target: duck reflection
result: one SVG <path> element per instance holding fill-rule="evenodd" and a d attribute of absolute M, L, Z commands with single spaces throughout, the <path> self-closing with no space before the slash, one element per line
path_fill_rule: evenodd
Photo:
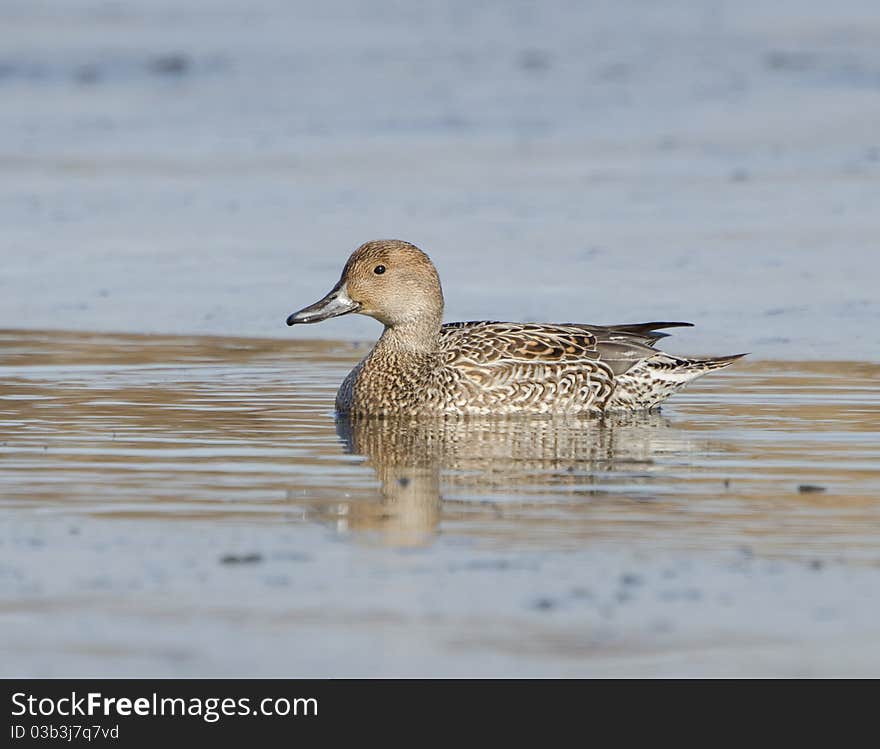
<path fill-rule="evenodd" d="M 570 503 L 572 496 L 592 497 L 609 494 L 608 480 L 649 481 L 654 452 L 671 437 L 668 423 L 658 413 L 605 419 L 533 417 L 416 419 L 337 417 L 336 430 L 347 451 L 364 457 L 380 482 L 380 502 L 354 502 L 344 507 L 346 530 L 378 532 L 383 542 L 395 546 L 423 545 L 439 532 L 443 513 L 456 504 L 497 514 L 508 508 L 540 507 L 543 512 L 553 512 L 555 502 L 546 500 L 549 493 Z M 446 493 L 467 493 L 468 500 L 442 499 L 440 480 Z"/>

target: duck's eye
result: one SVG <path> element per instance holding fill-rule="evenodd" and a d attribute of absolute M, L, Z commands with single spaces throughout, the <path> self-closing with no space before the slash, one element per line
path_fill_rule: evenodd
<path fill-rule="evenodd" d="M 383 274 L 386 270 L 385 266 L 383 265 L 379 265 L 374 268 L 374 273 L 378 275 L 379 275 Z"/>

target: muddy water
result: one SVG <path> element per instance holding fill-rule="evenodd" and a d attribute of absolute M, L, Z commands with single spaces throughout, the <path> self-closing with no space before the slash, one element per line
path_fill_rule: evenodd
<path fill-rule="evenodd" d="M 748 363 L 704 379 L 658 414 L 609 420 L 510 419 L 421 422 L 335 419 L 331 409 L 336 386 L 363 351 L 352 345 L 312 341 L 289 344 L 216 338 L 168 338 L 6 333 L 2 339 L 2 403 L 3 507 L 57 513 L 178 519 L 286 521 L 329 523 L 341 534 L 371 534 L 382 543 L 429 543 L 437 533 L 475 534 L 489 542 L 559 545 L 604 537 L 667 544 L 753 543 L 786 554 L 845 553 L 880 562 L 880 537 L 865 532 L 880 527 L 880 366 L 861 363 Z"/>
<path fill-rule="evenodd" d="M 609 420 L 516 419 L 421 422 L 336 420 L 332 411 L 334 388 L 365 348 L 344 343 L 5 331 L 0 336 L 0 539 L 7 551 L 0 565 L 0 623 L 7 627 L 8 673 L 62 674 L 86 665 L 95 673 L 407 674 L 634 673 L 750 672 L 795 673 L 817 653 L 790 652 L 792 634 L 810 638 L 834 621 L 834 643 L 850 648 L 854 634 L 875 638 L 880 556 L 880 365 L 854 362 L 749 362 L 702 379 L 656 415 Z M 266 627 L 272 629 L 235 654 L 226 652 L 249 626 Z M 692 657 L 692 650 L 732 639 L 738 654 Z M 860 671 L 838 652 L 833 664 L 809 662 L 818 673 Z M 535 651 L 523 661 L 517 634 L 524 626 Z M 745 658 L 756 636 L 773 657 Z M 35 612 L 58 612 L 60 632 Z M 288 645 L 280 654 L 260 645 L 280 638 Z M 787 594 L 805 610 L 794 623 Z M 632 612 L 633 624 L 609 625 L 625 611 Z M 290 648 L 287 636 L 315 647 Z M 784 629 L 785 648 L 771 646 Z M 488 633 L 508 625 L 510 635 Z M 679 610 L 684 600 L 698 613 Z"/>

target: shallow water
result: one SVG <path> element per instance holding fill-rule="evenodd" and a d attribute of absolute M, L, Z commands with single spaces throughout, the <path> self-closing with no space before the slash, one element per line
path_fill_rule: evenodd
<path fill-rule="evenodd" d="M 0 659 L 4 675 L 248 675 L 267 676 L 418 675 L 873 674 L 880 664 L 876 625 L 880 538 L 880 365 L 852 362 L 745 362 L 696 382 L 659 414 L 610 420 L 526 418 L 419 421 L 337 421 L 331 409 L 335 387 L 365 348 L 345 343 L 4 331 L 0 339 Z"/>
<path fill-rule="evenodd" d="M 6 0 L 0 6 L 0 91 L 8 105 L 0 121 L 1 327 L 27 329 L 66 327 L 79 333 L 0 332 L 0 674 L 157 676 L 526 675 L 879 675 L 880 671 L 878 524 L 878 223 L 880 30 L 874 2 L 718 2 L 554 4 L 455 1 L 407 10 L 397 2 L 280 3 L 275 0 L 113 0 Z M 377 235 L 405 237 L 428 249 L 443 278 L 447 319 L 588 320 L 682 319 L 698 323 L 669 339 L 670 352 L 688 354 L 755 352 L 748 360 L 696 383 L 656 416 L 614 422 L 534 420 L 337 424 L 330 409 L 336 384 L 364 348 L 312 339 L 369 339 L 378 333 L 376 321 L 351 316 L 290 332 L 283 319 L 328 291 L 353 247 Z M 91 335 L 95 332 L 238 335 L 240 339 Z"/>
<path fill-rule="evenodd" d="M 438 534 L 474 534 L 489 543 L 564 546 L 600 538 L 664 546 L 744 544 L 787 555 L 837 554 L 880 562 L 880 517 L 880 366 L 866 363 L 748 362 L 705 378 L 671 401 L 662 413 L 604 420 L 535 418 L 416 421 L 335 419 L 332 408 L 336 386 L 364 350 L 349 344 L 312 341 L 288 343 L 212 338 L 166 338 L 6 332 L 1 335 L 3 507 L 53 513 L 223 521 L 246 516 L 250 521 L 329 523 L 338 533 L 390 544 L 429 543 Z"/>

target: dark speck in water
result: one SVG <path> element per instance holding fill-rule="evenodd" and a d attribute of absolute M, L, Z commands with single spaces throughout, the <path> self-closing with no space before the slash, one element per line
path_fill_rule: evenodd
<path fill-rule="evenodd" d="M 190 59 L 185 55 L 180 53 L 158 56 L 150 62 L 149 67 L 154 73 L 164 75 L 181 75 L 187 73 L 191 65 Z"/>
<path fill-rule="evenodd" d="M 590 247 L 578 253 L 577 260 L 589 260 L 594 258 L 602 254 L 603 250 L 598 247 Z"/>
<path fill-rule="evenodd" d="M 230 565 L 239 564 L 249 564 L 261 562 L 263 558 L 261 554 L 257 553 L 251 553 L 242 555 L 230 554 L 226 554 L 220 558 L 220 563 Z"/>
<path fill-rule="evenodd" d="M 521 52 L 518 59 L 518 65 L 521 69 L 533 72 L 540 72 L 550 68 L 550 58 L 547 52 L 537 49 L 528 49 Z"/>
<path fill-rule="evenodd" d="M 89 85 L 97 83 L 100 81 L 101 75 L 99 69 L 94 65 L 84 65 L 75 71 L 75 78 L 77 82 L 85 85 Z"/>
<path fill-rule="evenodd" d="M 547 611 L 551 610 L 555 607 L 555 603 L 551 598 L 543 597 L 536 600 L 533 605 L 533 608 L 543 611 Z"/>
<path fill-rule="evenodd" d="M 805 484 L 798 485 L 798 492 L 803 494 L 806 493 L 816 493 L 825 492 L 826 490 L 825 486 Z"/>
<path fill-rule="evenodd" d="M 755 342 L 765 345 L 772 345 L 787 344 L 791 343 L 791 339 L 787 337 L 781 336 L 772 336 L 770 337 L 764 337 L 760 338 Z"/>
<path fill-rule="evenodd" d="M 764 63 L 765 67 L 771 70 L 797 72 L 802 72 L 810 69 L 815 66 L 816 62 L 814 53 L 802 51 L 772 50 L 765 54 L 764 59 Z"/>

